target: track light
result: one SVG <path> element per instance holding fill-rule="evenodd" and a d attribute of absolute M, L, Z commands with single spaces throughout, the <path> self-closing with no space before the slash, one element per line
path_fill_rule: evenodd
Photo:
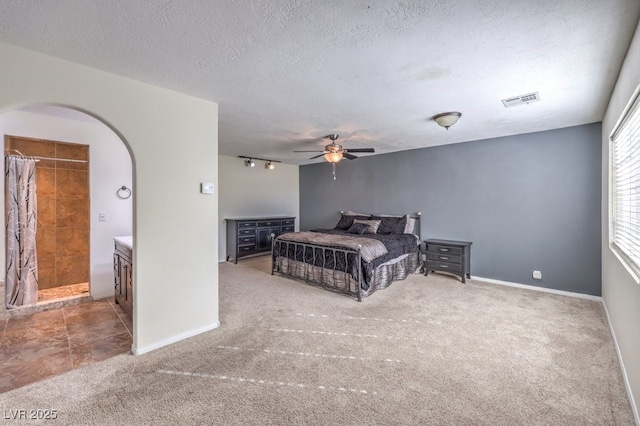
<path fill-rule="evenodd" d="M 240 158 L 245 159 L 244 162 L 245 166 L 251 168 L 255 167 L 255 160 L 265 161 L 265 168 L 269 170 L 271 170 L 275 169 L 275 164 L 273 163 L 280 163 L 280 161 L 261 158 L 242 156 L 237 156 Z"/>

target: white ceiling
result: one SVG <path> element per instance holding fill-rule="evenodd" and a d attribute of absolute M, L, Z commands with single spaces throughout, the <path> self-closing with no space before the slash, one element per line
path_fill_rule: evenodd
<path fill-rule="evenodd" d="M 9 43 L 213 101 L 219 103 L 219 154 L 268 158 L 294 164 L 308 164 L 311 154 L 291 152 L 296 149 L 321 149 L 327 142 L 321 136 L 337 132 L 346 148 L 372 147 L 382 153 L 600 122 L 640 14 L 639 0 L 314 0 L 126 0 L 6 0 L 0 2 L 0 41 Z M 434 114 L 451 110 L 463 112 L 461 120 L 447 131 L 430 120 Z M 542 101 L 506 109 L 500 99 L 538 91 Z"/>

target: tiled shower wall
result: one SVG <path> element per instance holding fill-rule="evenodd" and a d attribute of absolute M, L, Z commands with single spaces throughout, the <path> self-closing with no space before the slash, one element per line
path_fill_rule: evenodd
<path fill-rule="evenodd" d="M 15 154 L 15 149 L 26 156 L 34 156 L 58 159 L 59 160 L 41 160 L 36 164 L 38 227 L 36 235 L 36 245 L 38 260 L 39 289 L 43 289 L 61 286 L 89 282 L 89 146 L 52 141 L 9 136 L 5 136 L 5 154 Z M 87 162 L 77 162 L 63 161 L 61 159 L 85 160 Z"/>

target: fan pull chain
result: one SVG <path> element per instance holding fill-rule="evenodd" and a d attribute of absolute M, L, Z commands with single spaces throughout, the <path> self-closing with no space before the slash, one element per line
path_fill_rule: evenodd
<path fill-rule="evenodd" d="M 333 169 L 333 180 L 336 180 L 336 172 L 335 174 L 336 163 L 334 163 L 336 162 L 332 163 Z"/>

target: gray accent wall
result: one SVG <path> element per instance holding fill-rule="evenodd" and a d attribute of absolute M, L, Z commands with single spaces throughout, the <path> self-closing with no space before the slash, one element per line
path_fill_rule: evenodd
<path fill-rule="evenodd" d="M 407 213 L 422 212 L 421 237 L 471 241 L 471 276 L 599 296 L 601 291 L 601 122 L 542 132 L 440 146 L 342 161 L 336 168 L 337 180 L 333 181 L 330 163 L 300 166 L 300 229 L 329 228 L 336 224 L 341 210 L 378 213 Z M 542 271 L 542 280 L 533 280 L 533 270 Z"/>

